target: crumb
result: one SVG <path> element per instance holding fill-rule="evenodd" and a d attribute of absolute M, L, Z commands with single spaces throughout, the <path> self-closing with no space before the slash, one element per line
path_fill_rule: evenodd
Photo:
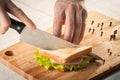
<path fill-rule="evenodd" d="M 110 49 L 108 49 L 107 51 L 109 54 L 110 50 Z"/>
<path fill-rule="evenodd" d="M 94 21 L 95 20 L 92 20 L 91 25 L 93 25 Z"/>
<path fill-rule="evenodd" d="M 110 57 L 112 54 L 112 52 L 110 52 L 109 55 Z"/>
<path fill-rule="evenodd" d="M 103 66 L 105 64 L 105 60 L 103 60 Z"/>

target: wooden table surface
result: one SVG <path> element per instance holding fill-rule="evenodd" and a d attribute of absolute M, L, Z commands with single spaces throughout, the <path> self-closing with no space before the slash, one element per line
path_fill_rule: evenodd
<path fill-rule="evenodd" d="M 23 9 L 28 16 L 30 16 L 31 19 L 35 22 L 38 27 L 39 28 L 43 30 L 44 30 L 50 27 L 51 25 L 52 27 L 53 13 L 53 8 L 55 0 L 36 0 L 36 2 L 35 2 L 32 0 L 13 0 L 19 7 Z M 120 9 L 119 11 L 120 5 L 119 6 L 120 2 L 119 0 L 109 0 L 109 3 L 108 0 L 86 0 L 86 5 L 88 9 L 88 11 L 95 10 L 93 11 L 97 11 L 109 16 L 117 19 L 120 20 Z M 11 45 L 15 44 L 17 41 L 18 43 L 19 35 L 18 33 L 11 29 L 9 29 L 7 33 L 4 35 L 0 35 L 0 50 L 4 49 Z M 0 80 L 25 80 L 25 79 L 9 69 L 2 64 L 0 62 Z M 36 3 L 37 1 L 37 5 Z"/>

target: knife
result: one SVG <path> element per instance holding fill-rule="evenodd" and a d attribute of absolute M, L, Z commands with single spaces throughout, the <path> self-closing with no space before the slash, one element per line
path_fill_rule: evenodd
<path fill-rule="evenodd" d="M 30 30 L 30 29 L 26 27 L 24 23 L 17 21 L 11 18 L 10 17 L 11 23 L 10 29 L 11 28 L 17 31 L 20 35 L 20 40 L 29 44 L 39 47 L 43 49 L 49 50 L 53 50 L 62 48 L 66 48 L 71 47 L 71 48 L 80 47 L 80 45 L 76 45 L 64 40 L 54 36 L 50 34 L 39 29 L 34 30 Z M 96 60 L 102 60 L 103 62 L 103 59 L 95 54 L 91 53 L 88 54 L 88 55 L 93 57 L 95 61 Z"/>
<path fill-rule="evenodd" d="M 44 49 L 49 50 L 53 50 L 62 48 L 66 48 L 71 47 L 71 48 L 73 47 L 77 47 L 79 46 L 74 44 L 59 38 L 54 36 L 53 35 L 43 31 L 39 29 L 33 30 L 32 30 L 25 26 L 26 25 L 21 22 L 19 22 L 11 18 L 10 17 L 11 22 L 11 26 L 10 27 L 16 30 L 20 35 L 20 40 L 22 41 L 38 47 Z"/>

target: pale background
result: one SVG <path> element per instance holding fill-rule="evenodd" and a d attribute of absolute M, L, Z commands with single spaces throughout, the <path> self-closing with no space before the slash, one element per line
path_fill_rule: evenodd
<path fill-rule="evenodd" d="M 56 0 L 12 0 L 31 18 L 35 23 L 36 23 L 37 27 L 43 30 L 44 30 L 52 26 L 53 16 L 53 12 L 54 4 Z M 88 10 L 88 12 L 91 11 L 97 11 L 102 13 L 106 15 L 117 19 L 120 20 L 120 0 L 85 0 L 85 4 Z M 15 31 L 11 29 L 9 29 L 7 33 L 4 35 L 0 35 L 0 50 L 7 48 L 7 47 L 12 45 L 19 41 L 19 34 Z M 25 79 L 9 69 L 2 64 L 0 62 L 0 80 L 27 80 Z"/>

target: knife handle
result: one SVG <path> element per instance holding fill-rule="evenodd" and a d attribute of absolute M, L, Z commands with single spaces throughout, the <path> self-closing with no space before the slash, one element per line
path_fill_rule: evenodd
<path fill-rule="evenodd" d="M 20 34 L 21 33 L 25 26 L 25 24 L 16 20 L 15 20 L 11 18 L 10 17 L 11 23 L 10 29 L 11 28 L 15 30 Z"/>

